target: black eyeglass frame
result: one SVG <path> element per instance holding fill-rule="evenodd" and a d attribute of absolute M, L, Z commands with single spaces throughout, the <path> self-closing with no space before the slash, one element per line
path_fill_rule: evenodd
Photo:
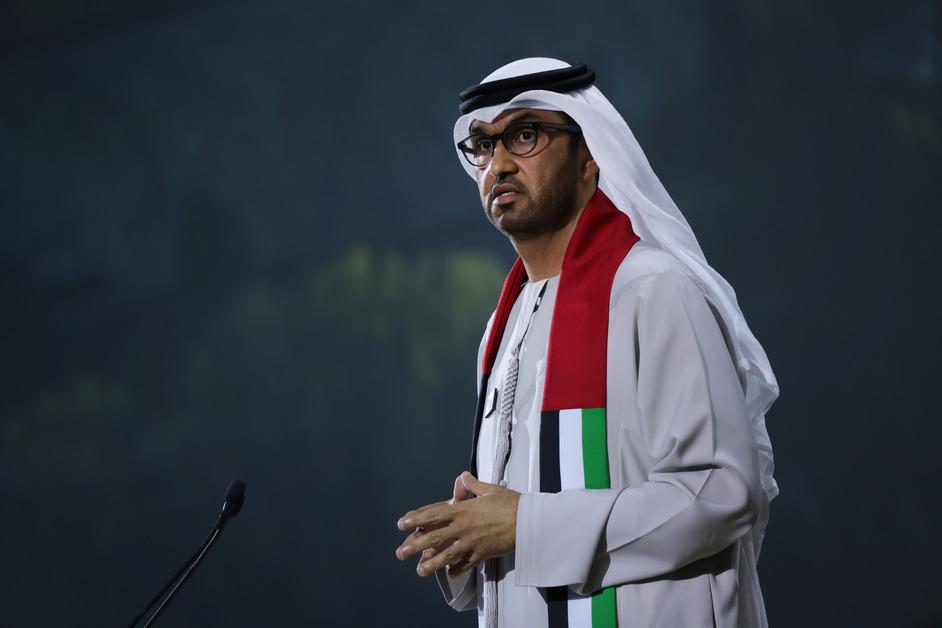
<path fill-rule="evenodd" d="M 490 135 L 482 133 L 474 133 L 456 143 L 457 147 L 471 165 L 478 168 L 484 168 L 493 158 L 498 139 L 503 143 L 508 152 L 516 156 L 525 157 L 535 150 L 539 141 L 540 129 L 547 128 L 581 134 L 583 129 L 576 125 L 526 120 L 509 124 L 501 133 Z M 508 144 L 507 133 L 522 126 L 533 126 L 537 134 L 533 147 L 524 153 L 513 152 Z M 491 140 L 494 145 L 490 158 L 482 164 L 477 164 L 472 161 L 471 154 L 474 150 L 469 148 L 464 143 L 473 138 L 485 138 Z"/>

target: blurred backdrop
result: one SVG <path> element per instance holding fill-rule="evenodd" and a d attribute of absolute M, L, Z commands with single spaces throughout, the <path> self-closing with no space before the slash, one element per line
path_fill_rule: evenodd
<path fill-rule="evenodd" d="M 939 280 L 942 6 L 938 0 L 886 3 L 741 0 L 727 2 L 399 3 L 192 0 L 71 2 L 14 0 L 0 10 L 0 626 L 124 626 L 208 532 L 231 478 L 247 482 L 246 507 L 161 621 L 168 626 L 475 626 L 476 616 L 447 608 L 436 583 L 395 558 L 399 515 L 448 496 L 469 455 L 476 381 L 475 352 L 513 251 L 488 222 L 451 145 L 459 91 L 515 57 L 553 56 L 594 67 L 598 85 L 627 119 L 664 184 L 696 232 L 709 261 L 729 280 L 780 381 L 781 395 L 768 416 L 780 487 L 758 567 L 772 626 L 942 626 L 938 581 L 940 509 L 932 475 L 938 468 Z"/>

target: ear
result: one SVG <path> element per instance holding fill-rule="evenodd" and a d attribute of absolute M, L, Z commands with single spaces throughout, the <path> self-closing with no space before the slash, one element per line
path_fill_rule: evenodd
<path fill-rule="evenodd" d="M 585 182 L 595 181 L 599 171 L 599 167 L 593 158 L 590 155 L 583 165 L 583 169 L 581 175 Z"/>
<path fill-rule="evenodd" d="M 596 178 L 599 168 L 588 148 L 584 137 L 582 137 L 580 143 L 580 156 L 582 160 L 582 167 L 581 176 L 586 183 Z"/>

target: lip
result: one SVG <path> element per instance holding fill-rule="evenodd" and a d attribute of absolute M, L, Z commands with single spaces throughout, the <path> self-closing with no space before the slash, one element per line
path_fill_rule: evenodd
<path fill-rule="evenodd" d="M 501 194 L 494 198 L 493 204 L 498 206 L 510 203 L 514 201 L 519 194 L 515 192 L 509 192 L 507 193 Z"/>
<path fill-rule="evenodd" d="M 501 184 L 496 186 L 495 186 L 491 192 L 491 204 L 500 205 L 512 202 L 521 192 L 517 187 L 511 184 Z"/>

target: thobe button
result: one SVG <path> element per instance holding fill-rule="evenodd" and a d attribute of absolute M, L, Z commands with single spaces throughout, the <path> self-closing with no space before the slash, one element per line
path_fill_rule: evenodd
<path fill-rule="evenodd" d="M 507 486 L 507 481 L 502 479 L 503 480 L 500 480 L 498 484 L 502 487 L 506 488 Z"/>

